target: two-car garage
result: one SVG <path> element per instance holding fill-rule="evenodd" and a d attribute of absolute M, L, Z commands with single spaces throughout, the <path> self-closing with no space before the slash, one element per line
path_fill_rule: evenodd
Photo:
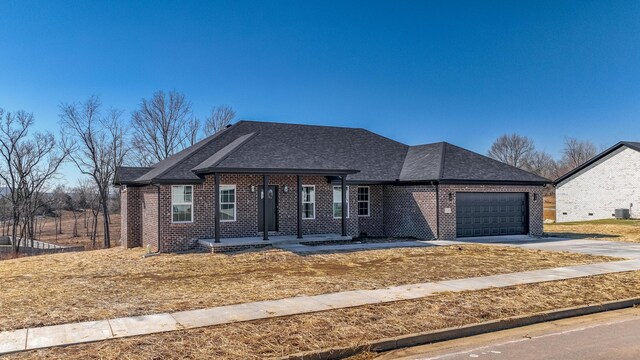
<path fill-rule="evenodd" d="M 527 234 L 529 231 L 528 227 L 529 207 L 527 193 L 521 192 L 456 192 L 456 237 L 463 237 Z"/>

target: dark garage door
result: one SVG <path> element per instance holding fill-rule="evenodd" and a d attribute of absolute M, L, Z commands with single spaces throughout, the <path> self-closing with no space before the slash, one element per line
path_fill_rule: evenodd
<path fill-rule="evenodd" d="M 525 234 L 528 233 L 528 210 L 526 193 L 471 193 L 457 192 L 456 197 L 457 237 Z"/>

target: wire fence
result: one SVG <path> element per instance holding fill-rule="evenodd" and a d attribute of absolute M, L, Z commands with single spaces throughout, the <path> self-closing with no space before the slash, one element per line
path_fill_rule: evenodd
<path fill-rule="evenodd" d="M 62 245 L 45 242 L 37 240 L 23 240 L 20 245 L 19 251 L 21 254 L 32 255 L 59 253 L 71 252 L 84 251 L 85 249 L 83 245 Z M 7 245 L 0 245 L 0 253 L 9 253 L 13 251 L 11 243 Z"/>

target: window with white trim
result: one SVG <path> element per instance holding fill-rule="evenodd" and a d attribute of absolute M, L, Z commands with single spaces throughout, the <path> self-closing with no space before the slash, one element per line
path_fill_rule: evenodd
<path fill-rule="evenodd" d="M 333 218 L 342 218 L 342 186 L 333 186 Z M 346 209 L 347 207 L 346 217 L 349 218 L 349 188 L 347 185 L 346 190 Z"/>
<path fill-rule="evenodd" d="M 302 219 L 315 219 L 315 185 L 302 185 Z"/>
<path fill-rule="evenodd" d="M 172 222 L 176 223 L 187 222 L 193 222 L 193 185 L 177 185 L 172 187 Z"/>
<path fill-rule="evenodd" d="M 367 186 L 359 186 L 358 189 L 358 216 L 365 217 L 370 216 L 370 188 Z"/>
<path fill-rule="evenodd" d="M 220 207 L 219 211 L 220 217 L 220 221 L 236 221 L 236 185 L 220 185 Z"/>

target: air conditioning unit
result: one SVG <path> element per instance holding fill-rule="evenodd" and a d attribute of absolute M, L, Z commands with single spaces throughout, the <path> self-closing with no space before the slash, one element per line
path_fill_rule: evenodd
<path fill-rule="evenodd" d="M 629 209 L 615 209 L 615 218 L 618 219 L 629 219 L 630 217 L 630 213 Z"/>

